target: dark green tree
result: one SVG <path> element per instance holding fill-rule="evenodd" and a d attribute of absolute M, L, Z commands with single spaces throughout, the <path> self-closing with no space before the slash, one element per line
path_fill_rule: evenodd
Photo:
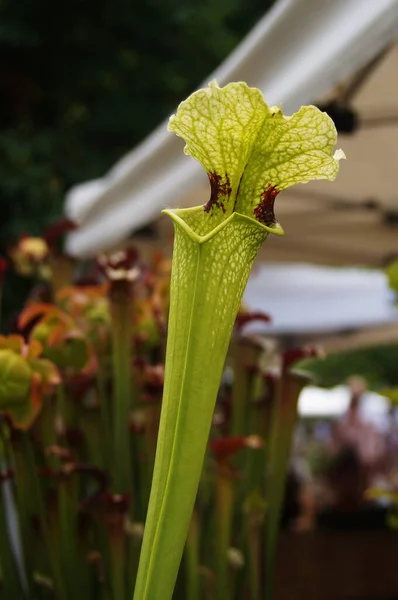
<path fill-rule="evenodd" d="M 61 213 L 65 190 L 78 182 L 101 176 L 122 154 L 136 145 L 192 91 L 229 53 L 272 4 L 272 0 L 203 0 L 155 0 L 146 2 L 90 0 L 74 0 L 54 2 L 49 0 L 3 0 L 0 4 L 0 202 L 0 254 L 5 253 L 7 242 L 25 232 L 40 234 L 45 226 Z"/>
<path fill-rule="evenodd" d="M 343 384 L 350 375 L 359 375 L 364 377 L 367 381 L 371 389 L 377 390 L 386 387 L 398 387 L 398 347 L 396 344 L 376 346 L 332 354 L 323 359 L 303 361 L 302 366 L 305 370 L 310 370 L 314 375 L 318 384 L 327 387 Z"/>

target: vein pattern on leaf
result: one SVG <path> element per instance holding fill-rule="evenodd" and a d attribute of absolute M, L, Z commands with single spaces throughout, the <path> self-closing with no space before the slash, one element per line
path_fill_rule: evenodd
<path fill-rule="evenodd" d="M 267 226 L 276 222 L 273 216 L 273 202 L 278 192 L 298 183 L 304 183 L 316 179 L 334 179 L 338 173 L 340 153 L 333 154 L 337 136 L 336 129 L 330 117 L 313 106 L 306 106 L 290 117 L 284 116 L 280 108 L 268 107 L 260 91 L 241 82 L 229 84 L 222 89 L 213 81 L 208 88 L 197 91 L 181 104 L 170 120 L 169 129 L 186 141 L 184 152 L 199 161 L 207 172 L 211 187 L 211 198 L 203 207 L 211 217 L 211 224 L 198 223 L 201 219 L 195 219 L 195 231 L 200 235 L 204 235 L 234 212 L 255 218 Z"/>

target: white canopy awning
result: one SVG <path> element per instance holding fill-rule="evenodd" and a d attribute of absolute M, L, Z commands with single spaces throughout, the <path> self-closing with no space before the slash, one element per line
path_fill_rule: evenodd
<path fill-rule="evenodd" d="M 338 418 L 345 414 L 349 407 L 351 396 L 349 388 L 343 385 L 339 385 L 329 390 L 313 386 L 308 386 L 304 388 L 300 395 L 298 408 L 300 416 L 304 418 Z M 389 422 L 388 416 L 390 404 L 387 398 L 374 392 L 367 391 L 361 398 L 360 415 L 365 422 L 372 423 L 380 432 L 385 433 L 388 428 Z"/>
<path fill-rule="evenodd" d="M 384 58 L 356 95 L 352 106 L 358 113 L 362 126 L 354 136 L 341 138 L 338 143 L 346 152 L 348 159 L 335 183 L 317 182 L 282 193 L 278 199 L 276 213 L 287 234 L 285 239 L 267 241 L 267 253 L 271 260 L 295 260 L 331 263 L 381 264 L 387 255 L 398 251 L 397 228 L 391 228 L 384 215 L 398 212 L 398 76 L 398 48 L 394 47 Z M 208 79 L 216 78 L 220 85 L 239 79 L 260 88 L 269 104 L 281 104 L 285 113 L 290 114 L 301 106 L 318 100 L 346 81 L 398 38 L 398 0 L 279 0 L 230 56 Z M 167 131 L 165 122 L 152 135 L 115 165 L 103 178 L 76 186 L 67 194 L 66 214 L 82 226 L 69 236 L 68 249 L 73 255 L 88 256 L 113 247 L 133 232 L 157 218 L 162 207 L 203 203 L 208 199 L 208 182 L 200 166 L 192 159 L 182 154 L 183 141 Z M 395 126 L 374 128 L 375 124 L 385 124 L 395 119 Z"/>
<path fill-rule="evenodd" d="M 259 321 L 246 326 L 246 331 L 260 334 L 296 336 L 332 333 L 394 323 L 398 325 L 398 314 L 393 293 L 389 288 L 386 275 L 382 271 L 367 269 L 322 267 L 317 265 L 292 264 L 259 264 L 250 277 L 244 296 L 244 305 L 251 312 L 264 312 L 271 316 L 270 324 Z"/>

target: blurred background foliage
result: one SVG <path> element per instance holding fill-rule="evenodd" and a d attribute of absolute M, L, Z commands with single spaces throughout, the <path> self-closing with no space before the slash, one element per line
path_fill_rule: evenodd
<path fill-rule="evenodd" d="M 0 171 L 0 254 L 5 254 L 9 242 L 24 233 L 41 234 L 45 226 L 60 214 L 65 191 L 74 184 L 103 175 L 122 154 L 133 147 L 174 110 L 177 104 L 203 81 L 231 51 L 272 4 L 272 0 L 193 0 L 188 4 L 182 0 L 155 0 L 142 3 L 120 0 L 114 2 L 79 0 L 53 2 L 49 0 L 1 0 L 0 5 Z M 13 281 L 13 299 L 5 298 L 5 309 L 26 291 L 27 283 Z"/>
<path fill-rule="evenodd" d="M 386 269 L 386 273 L 388 280 L 389 285 L 392 290 L 398 294 L 398 260 L 395 260 L 390 263 L 389 264 Z M 397 297 L 396 300 L 398 300 Z"/>
<path fill-rule="evenodd" d="M 391 344 L 353 350 L 336 354 L 331 354 L 323 359 L 319 359 L 302 361 L 300 367 L 315 374 L 316 384 L 327 387 L 330 387 L 342 384 L 348 377 L 354 374 L 362 376 L 367 380 L 370 389 L 377 390 L 386 387 L 398 387 L 398 345 Z"/>
<path fill-rule="evenodd" d="M 188 5 L 180 0 L 171 0 L 140 3 L 117 1 L 112 3 L 74 0 L 55 3 L 46 0 L 13 2 L 6 0 L 1 3 L 0 47 L 1 51 L 1 132 L 0 137 L 1 165 L 0 190 L 2 202 L 1 241 L 26 230 L 38 235 L 46 223 L 59 214 L 66 189 L 77 182 L 100 176 L 125 152 L 130 149 L 155 127 L 220 63 L 263 14 L 271 2 L 229 0 L 217 2 L 195 0 Z"/>

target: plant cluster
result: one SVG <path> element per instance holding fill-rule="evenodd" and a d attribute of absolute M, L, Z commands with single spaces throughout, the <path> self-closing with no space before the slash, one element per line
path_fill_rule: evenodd
<path fill-rule="evenodd" d="M 6 599 L 83 598 L 154 600 L 211 598 L 219 600 L 272 598 L 275 553 L 299 392 L 308 380 L 305 374 L 294 370 L 294 364 L 313 350 L 293 348 L 281 356 L 276 371 L 268 368 L 266 347 L 256 338 L 245 335 L 245 324 L 264 315 L 247 315 L 238 309 L 256 252 L 270 233 L 283 234 L 273 212 L 276 195 L 290 185 L 316 178 L 334 179 L 342 153 L 332 154 L 336 135 L 332 121 L 314 107 L 305 107 L 289 118 L 276 107 L 268 108 L 260 92 L 239 82 L 220 89 L 214 81 L 208 89 L 194 93 L 170 120 L 170 128 L 187 141 L 186 152 L 201 161 L 210 178 L 211 198 L 204 206 L 169 212 L 176 231 L 170 291 L 170 262 L 159 255 L 146 265 L 133 247 L 98 257 L 84 277 L 76 277 L 76 267 L 59 249 L 58 238 L 74 225 L 65 221 L 55 224 L 42 239 L 24 237 L 10 255 L 17 270 L 48 280 L 28 301 L 17 321 L 18 334 L 0 337 L 1 533 L 0 556 L 2 593 Z M 227 366 L 233 374 L 232 382 L 222 378 Z"/>
<path fill-rule="evenodd" d="M 18 333 L 0 337 L 1 483 L 1 594 L 5 599 L 68 598 L 132 598 L 152 476 L 164 379 L 164 349 L 169 297 L 170 261 L 157 254 L 149 265 L 143 264 L 134 249 L 96 259 L 94 277 L 73 281 L 55 290 L 53 272 L 49 267 L 50 252 L 44 238 L 25 238 L 11 251 L 14 268 L 46 278 L 46 301 L 30 297 L 18 319 Z M 280 376 L 267 368 L 267 345 L 244 333 L 246 324 L 258 319 L 269 320 L 265 314 L 238 313 L 227 361 L 227 370 L 220 388 L 200 484 L 177 585 L 177 598 L 259 598 L 264 581 L 262 563 L 266 507 L 265 480 L 271 417 L 280 389 Z M 293 419 L 298 390 L 306 379 L 289 373 L 289 356 L 284 356 L 284 384 L 296 382 L 287 399 Z M 65 256 L 52 255 L 53 270 L 59 275 Z M 227 379 L 232 368 L 233 382 Z"/>

